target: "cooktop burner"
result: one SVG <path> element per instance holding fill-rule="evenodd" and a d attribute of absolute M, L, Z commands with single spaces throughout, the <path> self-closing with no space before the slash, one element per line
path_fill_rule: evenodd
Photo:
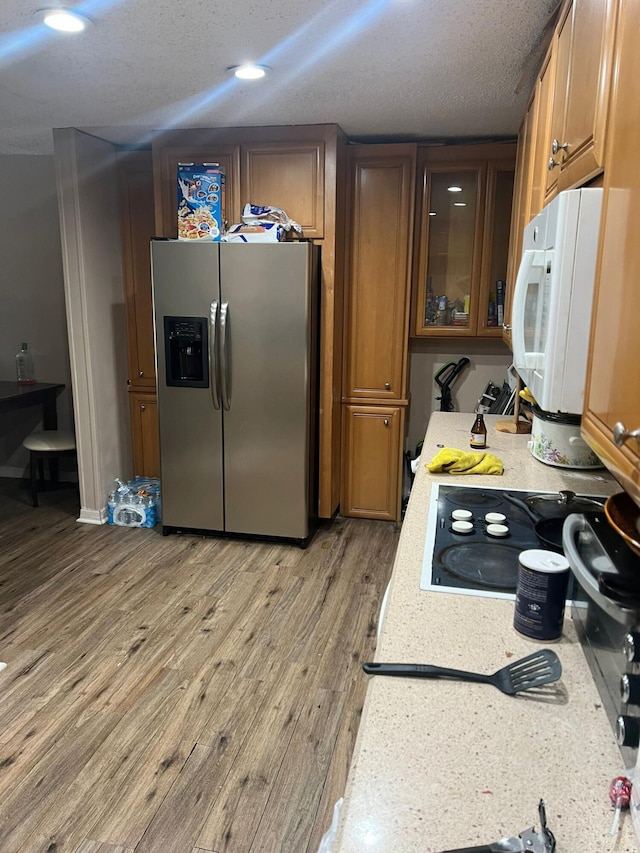
<path fill-rule="evenodd" d="M 521 549 L 512 544 L 501 541 L 496 543 L 479 541 L 448 545 L 437 552 L 436 559 L 440 583 L 444 577 L 448 577 L 453 581 L 471 582 L 485 588 L 499 589 L 503 591 L 516 590 L 518 558 Z"/>
<path fill-rule="evenodd" d="M 445 496 L 445 500 L 457 507 L 470 509 L 481 508 L 496 508 L 502 504 L 501 497 L 486 490 L 469 488 L 451 487 L 443 486 L 442 489 L 451 489 Z"/>
<path fill-rule="evenodd" d="M 505 490 L 433 484 L 420 587 L 426 589 L 511 599 L 515 598 L 519 553 L 525 549 L 548 548 L 537 536 L 532 519 L 522 509 L 505 499 L 505 493 L 515 494 L 522 499 L 541 493 L 514 489 Z M 452 515 L 465 517 L 459 520 Z"/>

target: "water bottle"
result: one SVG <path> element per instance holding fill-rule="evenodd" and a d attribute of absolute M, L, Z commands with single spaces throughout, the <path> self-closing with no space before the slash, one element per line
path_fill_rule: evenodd
<path fill-rule="evenodd" d="M 21 343 L 21 349 L 16 356 L 16 372 L 18 385 L 28 385 L 36 383 L 31 352 L 28 351 L 27 343 Z"/>
<path fill-rule="evenodd" d="M 107 503 L 107 523 L 111 525 L 115 524 L 114 515 L 116 507 L 119 502 L 119 496 L 114 492 L 110 492 Z"/>

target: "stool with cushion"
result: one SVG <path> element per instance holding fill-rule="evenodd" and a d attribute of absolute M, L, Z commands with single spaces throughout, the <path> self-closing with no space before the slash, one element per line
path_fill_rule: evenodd
<path fill-rule="evenodd" d="M 33 506 L 38 507 L 36 465 L 41 479 L 44 483 L 44 460 L 48 460 L 51 481 L 56 483 L 58 476 L 58 458 L 65 456 L 75 456 L 77 451 L 74 432 L 62 430 L 43 430 L 33 432 L 23 440 L 23 446 L 30 451 L 30 483 Z"/>

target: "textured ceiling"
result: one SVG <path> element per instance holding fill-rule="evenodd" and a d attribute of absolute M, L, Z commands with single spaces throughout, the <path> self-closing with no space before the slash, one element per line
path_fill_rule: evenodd
<path fill-rule="evenodd" d="M 53 127 L 92 128 L 106 138 L 125 143 L 141 139 L 148 128 L 338 123 L 349 136 L 360 138 L 470 138 L 515 135 L 522 116 L 545 25 L 558 0 L 261 0 L 189 0 L 89 0 L 65 5 L 85 11 L 95 24 L 82 35 L 57 34 L 38 23 L 32 12 L 49 4 L 40 0 L 1 0 L 0 5 L 0 153 L 51 153 Z M 270 78 L 252 83 L 236 81 L 225 69 L 250 59 L 272 67 Z"/>

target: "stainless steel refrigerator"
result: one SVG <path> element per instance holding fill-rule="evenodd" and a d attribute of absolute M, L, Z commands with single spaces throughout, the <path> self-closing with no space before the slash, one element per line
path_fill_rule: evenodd
<path fill-rule="evenodd" d="M 194 530 L 292 539 L 305 544 L 316 508 L 315 448 L 316 444 L 317 248 L 307 242 L 270 244 L 192 243 L 170 240 L 153 240 L 151 246 L 160 446 L 163 533 Z"/>

